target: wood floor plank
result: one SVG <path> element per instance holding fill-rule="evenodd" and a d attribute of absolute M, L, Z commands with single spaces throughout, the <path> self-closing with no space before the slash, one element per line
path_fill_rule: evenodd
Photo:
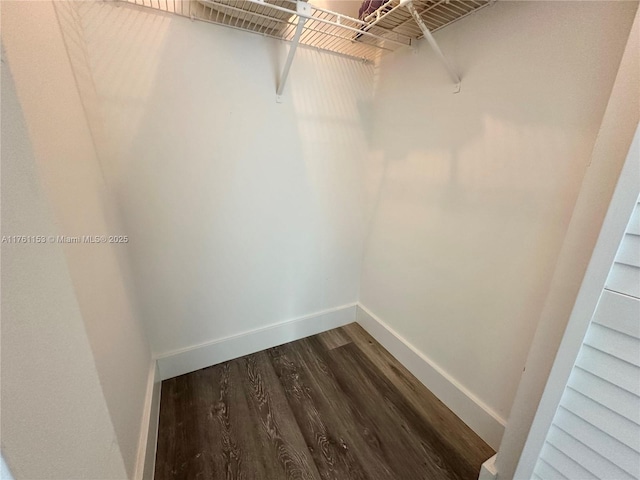
<path fill-rule="evenodd" d="M 466 457 L 471 464 L 476 466 L 478 470 L 483 462 L 495 454 L 494 450 L 487 444 L 428 389 L 418 380 L 396 359 L 357 323 L 353 323 L 341 328 L 342 332 L 349 337 L 352 341 L 401 393 L 422 418 L 426 422 L 442 434 L 452 449 L 456 451 L 458 455 Z"/>
<path fill-rule="evenodd" d="M 176 438 L 177 419 L 175 415 L 175 400 L 174 398 L 175 378 L 163 381 L 161 388 L 161 398 L 158 428 L 158 437 L 156 449 L 155 480 L 163 480 L 172 478 L 171 472 L 176 458 L 175 444 L 171 439 Z"/>
<path fill-rule="evenodd" d="M 196 478 L 205 473 L 204 460 L 194 439 L 200 436 L 198 417 L 192 413 L 199 411 L 196 404 L 197 398 L 197 387 L 200 383 L 195 376 L 181 376 L 163 384 L 160 424 L 159 428 L 166 434 L 159 438 L 156 472 L 156 479 Z"/>
<path fill-rule="evenodd" d="M 249 405 L 249 416 L 247 425 L 253 426 L 254 434 L 260 438 L 262 444 L 267 447 L 262 460 L 268 470 L 264 478 L 288 480 L 317 480 L 321 478 L 308 450 L 302 434 L 295 420 L 267 353 L 265 351 L 231 361 L 241 369 L 239 374 Z"/>
<path fill-rule="evenodd" d="M 280 381 L 283 385 L 293 412 L 306 440 L 322 478 L 340 480 L 344 479 L 363 480 L 367 479 L 386 480 L 394 480 L 391 470 L 384 462 L 377 448 L 373 448 L 362 434 L 368 428 L 370 432 L 375 425 L 362 426 L 352 413 L 348 400 L 338 386 L 336 381 L 328 367 L 309 347 L 309 342 L 301 341 L 271 349 L 269 353 Z"/>
<path fill-rule="evenodd" d="M 189 402 L 184 404 L 180 412 L 182 423 L 182 436 L 184 443 L 189 445 L 190 451 L 184 462 L 179 466 L 184 469 L 173 478 L 187 477 L 192 478 L 211 478 L 219 476 L 220 463 L 216 461 L 216 451 L 221 450 L 219 430 L 212 415 L 209 407 L 219 388 L 219 383 L 208 381 L 212 378 L 228 381 L 228 375 L 220 375 L 226 368 L 225 364 L 209 370 L 200 370 L 191 375 L 184 376 L 185 381 L 185 389 L 188 393 Z"/>
<path fill-rule="evenodd" d="M 235 439 L 232 431 L 231 410 L 233 385 L 229 377 L 230 364 L 222 364 L 165 381 L 162 386 L 161 409 L 155 479 L 160 480 L 194 478 L 246 478 L 241 470 L 241 451 L 238 445 L 242 444 L 248 451 L 251 447 L 251 435 Z M 243 418 L 242 403 L 232 402 L 237 418 Z"/>
<path fill-rule="evenodd" d="M 198 417 L 203 434 L 197 438 L 199 448 L 211 462 L 213 473 L 211 477 L 206 476 L 202 478 L 216 478 L 230 480 L 240 479 L 249 480 L 257 473 L 263 474 L 265 470 L 260 462 L 253 461 L 255 453 L 260 452 L 262 447 L 256 440 L 252 430 L 246 426 L 245 420 L 250 413 L 245 396 L 231 361 L 222 364 L 196 372 L 200 381 L 200 410 L 191 414 Z"/>
<path fill-rule="evenodd" d="M 409 404 L 354 344 L 349 344 L 326 353 L 330 358 L 329 364 L 344 391 L 348 393 L 351 401 L 359 411 L 373 419 L 378 429 L 380 437 L 384 439 L 383 446 L 387 447 L 387 457 L 399 478 L 469 480 L 477 478 L 477 472 L 472 471 L 463 457 L 458 456 L 448 449 L 438 434 L 425 425 Z"/>

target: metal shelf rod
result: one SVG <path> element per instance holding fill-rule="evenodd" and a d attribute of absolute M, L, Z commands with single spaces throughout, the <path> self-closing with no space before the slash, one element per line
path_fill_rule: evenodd
<path fill-rule="evenodd" d="M 299 46 L 300 40 L 310 9 L 309 5 L 302 2 L 297 3 L 298 22 L 294 36 L 292 40 L 286 61 L 277 87 L 276 98 L 277 103 L 281 103 L 284 90 L 291 66 L 298 46 Z"/>
<path fill-rule="evenodd" d="M 450 64 L 445 56 L 428 28 L 421 17 L 416 10 L 413 4 L 413 0 L 400 0 L 401 4 L 404 5 L 411 14 L 428 42 L 433 50 L 439 58 L 446 69 L 449 75 L 455 84 L 454 94 L 460 91 L 460 86 L 461 80 L 459 76 Z"/>

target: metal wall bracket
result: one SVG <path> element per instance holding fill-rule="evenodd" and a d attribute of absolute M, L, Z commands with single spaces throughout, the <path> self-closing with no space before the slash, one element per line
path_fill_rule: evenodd
<path fill-rule="evenodd" d="M 453 68 L 444 55 L 430 31 L 416 10 L 413 4 L 413 0 L 400 0 L 400 5 L 405 7 L 410 13 L 426 39 L 430 45 L 432 49 L 440 59 L 454 83 L 453 93 L 460 93 L 461 81 L 460 77 Z"/>
<path fill-rule="evenodd" d="M 298 16 L 298 21 L 295 33 L 291 43 L 287 58 L 281 74 L 279 80 L 276 93 L 276 103 L 282 103 L 283 99 L 283 95 L 289 73 L 295 54 L 300 42 L 300 38 L 307 18 L 311 17 L 311 7 L 308 3 L 298 0 L 296 4 L 296 8 Z"/>

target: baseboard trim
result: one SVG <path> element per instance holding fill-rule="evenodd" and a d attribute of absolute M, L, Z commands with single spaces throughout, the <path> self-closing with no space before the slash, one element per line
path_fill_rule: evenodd
<path fill-rule="evenodd" d="M 313 335 L 354 322 L 356 318 L 356 303 L 346 305 L 321 311 L 295 319 L 278 323 L 229 337 L 211 341 L 206 343 L 161 355 L 156 358 L 162 380 L 170 378 L 266 349 Z"/>
<path fill-rule="evenodd" d="M 418 350 L 408 341 L 396 332 L 392 328 L 360 303 L 357 306 L 356 321 L 408 369 L 418 379 L 486 442 L 496 451 L 498 448 L 507 422 L 434 362 Z"/>
<path fill-rule="evenodd" d="M 482 464 L 481 469 L 478 480 L 496 480 L 498 475 L 497 470 L 495 464 L 497 454 L 490 458 Z"/>
<path fill-rule="evenodd" d="M 150 369 L 147 383 L 147 387 L 140 434 L 136 467 L 136 471 L 134 477 L 137 480 L 153 480 L 155 465 L 155 459 L 159 418 L 160 399 L 161 389 L 160 376 L 156 361 L 153 359 Z"/>

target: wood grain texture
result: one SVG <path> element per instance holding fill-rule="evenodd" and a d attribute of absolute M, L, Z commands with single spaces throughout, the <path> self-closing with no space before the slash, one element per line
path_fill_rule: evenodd
<path fill-rule="evenodd" d="M 431 479 L 455 479 L 474 478 L 474 473 L 468 467 L 468 463 L 464 457 L 456 456 L 445 444 L 442 437 L 420 418 L 398 391 L 373 365 L 356 346 L 351 344 L 330 352 L 330 367 L 337 375 L 342 389 L 348 394 L 351 401 L 362 415 L 371 419 L 385 440 L 382 444 L 386 458 L 400 478 Z"/>
<path fill-rule="evenodd" d="M 317 480 L 395 480 L 399 479 L 458 480 L 476 480 L 482 462 L 493 455 L 493 451 L 356 323 L 345 327 L 163 381 L 155 479 L 160 480 L 174 479 Z"/>
<path fill-rule="evenodd" d="M 363 431 L 373 431 L 374 425 L 363 425 L 352 411 L 352 406 L 340 388 L 332 372 L 310 343 L 311 339 L 275 348 L 270 351 L 275 368 L 288 396 L 292 410 L 314 456 L 314 460 L 323 478 L 330 479 L 346 479 L 393 478 L 389 467 L 381 458 L 375 446 L 380 443 L 370 436 L 362 435 Z"/>
<path fill-rule="evenodd" d="M 352 341 L 385 376 L 411 405 L 414 410 L 418 413 L 426 424 L 433 426 L 460 456 L 468 458 L 470 463 L 474 465 L 480 465 L 487 459 L 494 455 L 495 451 L 487 444 L 399 362 L 357 323 L 353 323 L 341 328 Z"/>
<path fill-rule="evenodd" d="M 319 479 L 318 471 L 312 460 L 302 435 L 295 420 L 281 386 L 274 372 L 266 352 L 259 352 L 234 362 L 239 363 L 240 370 L 237 376 L 248 399 L 250 412 L 249 417 L 244 419 L 244 428 L 250 429 L 259 438 L 265 467 L 267 471 L 265 478 L 306 480 Z"/>

